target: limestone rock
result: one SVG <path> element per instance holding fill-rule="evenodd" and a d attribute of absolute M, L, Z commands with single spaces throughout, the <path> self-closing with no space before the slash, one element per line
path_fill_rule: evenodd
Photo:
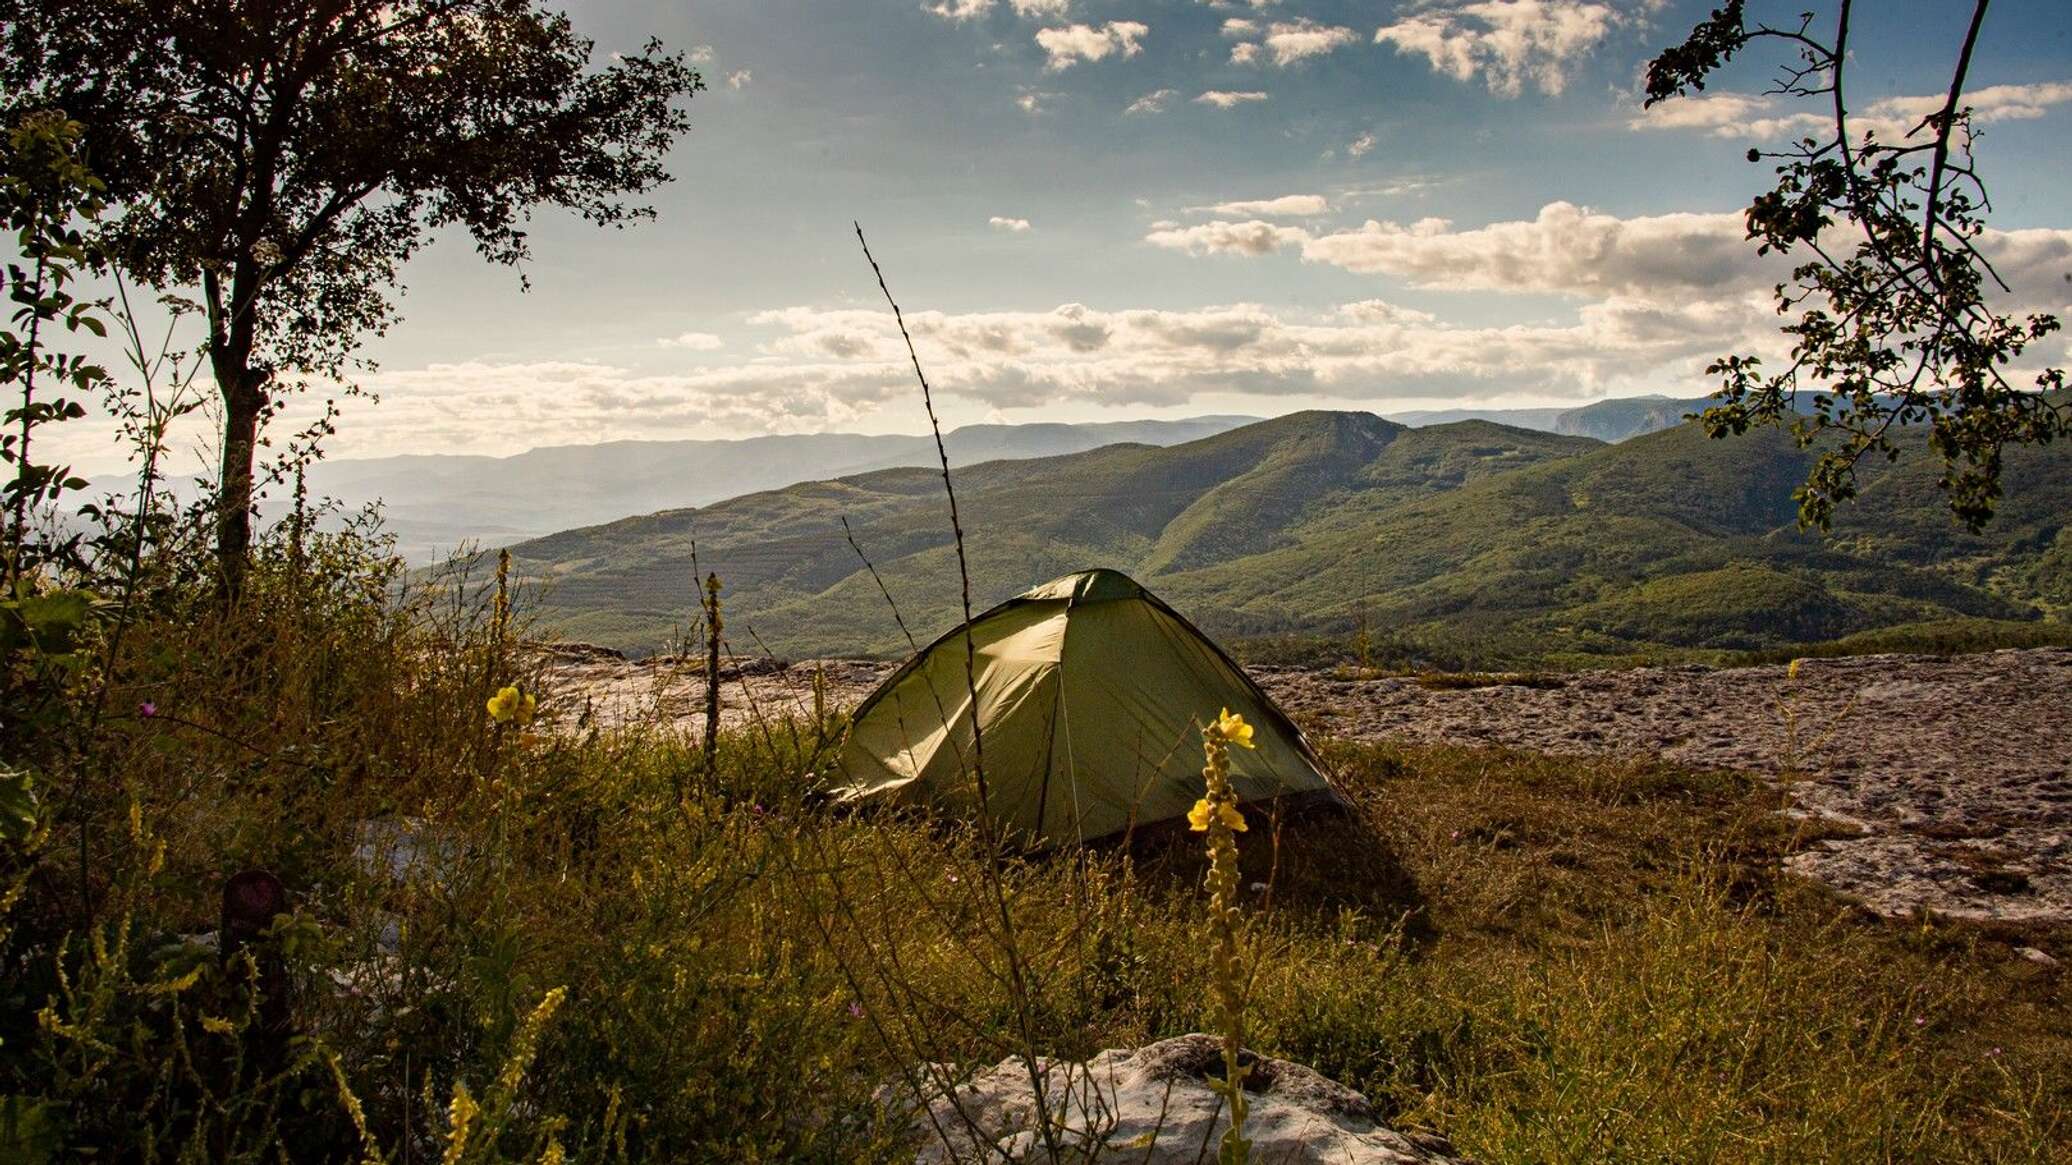
<path fill-rule="evenodd" d="M 1025 1062 L 1013 1057 L 983 1071 L 945 1096 L 940 1086 L 930 1087 L 927 1107 L 909 1105 L 913 1130 L 921 1142 L 916 1165 L 957 1165 L 981 1161 L 1053 1162 L 1098 1159 L 1141 1165 L 1188 1165 L 1216 1159 L 1216 1146 L 1228 1124 L 1226 1108 L 1211 1083 L 1221 1075 L 1221 1047 L 1216 1037 L 1195 1033 L 1134 1049 L 1107 1050 L 1085 1063 L 1038 1060 L 1062 1157 L 1051 1157 L 1036 1131 L 1035 1094 Z M 1297 1063 L 1252 1057 L 1246 1084 L 1251 1103 L 1245 1131 L 1252 1142 L 1251 1160 L 1262 1165 L 1424 1165 L 1465 1162 L 1443 1138 L 1428 1134 L 1403 1134 L 1382 1125 L 1366 1097 Z"/>

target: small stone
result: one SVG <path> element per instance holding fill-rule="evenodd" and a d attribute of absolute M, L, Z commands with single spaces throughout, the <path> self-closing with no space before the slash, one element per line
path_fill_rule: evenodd
<path fill-rule="evenodd" d="M 2045 968 L 2055 968 L 2060 966 L 2060 960 L 2040 949 L 2033 947 L 2023 946 L 2015 948 L 2015 954 L 2025 960 Z"/>

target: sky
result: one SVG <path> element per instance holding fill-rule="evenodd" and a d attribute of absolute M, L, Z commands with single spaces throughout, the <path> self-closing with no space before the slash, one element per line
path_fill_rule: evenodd
<path fill-rule="evenodd" d="M 1744 155 L 1819 127 L 1819 108 L 1764 95 L 1783 59 L 1762 45 L 1720 75 L 1703 97 L 1641 110 L 1644 63 L 1703 18 L 1711 0 L 582 0 L 565 7 L 602 59 L 655 37 L 687 53 L 705 78 L 651 222 L 612 232 L 547 212 L 533 222 L 530 291 L 459 238 L 441 238 L 406 269 L 400 323 L 365 349 L 380 367 L 360 378 L 381 400 L 347 400 L 329 454 L 510 453 L 538 445 L 816 431 L 919 432 L 927 425 L 911 370 L 850 224 L 860 221 L 911 326 L 946 424 L 1478 406 L 1543 406 L 1646 393 L 1703 395 L 1705 364 L 1728 351 L 1781 352 L 1769 290 L 1781 271 L 1744 240 L 1740 212 L 1772 175 Z M 2014 288 L 2011 306 L 2072 314 L 2072 3 L 2004 0 L 1993 6 L 1970 75 L 1994 230 L 1982 243 Z M 1859 119 L 1903 130 L 1947 83 L 1970 4 L 1886 0 L 1856 7 L 1849 100 Z M 121 466 L 120 448 L 97 422 L 75 426 L 65 450 L 89 473 Z M 1751 17 L 1790 21 L 1806 0 L 1750 0 Z M 207 457 L 200 425 L 182 441 Z"/>

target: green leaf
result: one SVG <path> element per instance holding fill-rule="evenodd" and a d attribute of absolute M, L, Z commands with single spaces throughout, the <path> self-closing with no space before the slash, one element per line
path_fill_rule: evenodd
<path fill-rule="evenodd" d="M 0 648 L 9 651 L 33 648 L 42 654 L 56 656 L 70 653 L 79 634 L 86 628 L 95 608 L 96 595 L 86 590 L 64 590 L 0 602 Z"/>
<path fill-rule="evenodd" d="M 34 793 L 32 777 L 26 772 L 0 767 L 0 840 L 15 842 L 26 840 L 35 828 L 37 820 L 37 800 Z M 0 1144 L 4 1144 L 4 1134 L 0 1134 Z"/>
<path fill-rule="evenodd" d="M 54 1160 L 60 1143 L 60 1132 L 56 1106 L 44 1100 L 10 1095 L 0 1098 L 0 1160 L 27 1165 L 39 1165 Z"/>

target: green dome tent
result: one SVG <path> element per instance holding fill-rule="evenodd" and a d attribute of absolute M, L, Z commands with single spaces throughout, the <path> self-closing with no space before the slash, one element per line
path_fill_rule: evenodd
<path fill-rule="evenodd" d="M 1091 840 L 1186 814 L 1203 792 L 1200 727 L 1226 706 L 1255 726 L 1255 750 L 1232 749 L 1232 784 L 1242 803 L 1290 797 L 1337 799 L 1302 733 L 1226 654 L 1178 613 L 1118 571 L 1094 570 L 1065 576 L 1004 602 L 970 621 L 990 813 L 1024 839 L 1047 845 Z M 839 799 L 856 803 L 937 803 L 968 813 L 977 805 L 963 627 L 934 641 L 886 679 L 856 710 L 841 754 Z"/>

